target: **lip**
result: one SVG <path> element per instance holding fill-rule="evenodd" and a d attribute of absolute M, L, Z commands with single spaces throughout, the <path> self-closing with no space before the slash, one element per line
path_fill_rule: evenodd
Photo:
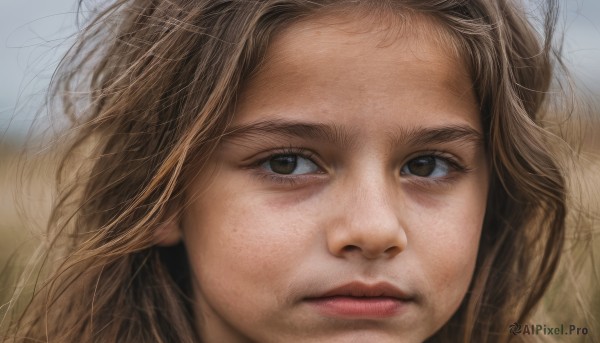
<path fill-rule="evenodd" d="M 408 307 L 414 300 L 414 298 L 391 284 L 384 282 L 373 284 L 367 284 L 360 282 L 353 282 L 336 287 L 316 296 L 305 298 L 306 303 L 314 307 L 317 311 L 323 315 L 331 317 L 376 319 L 393 317 L 405 312 Z"/>

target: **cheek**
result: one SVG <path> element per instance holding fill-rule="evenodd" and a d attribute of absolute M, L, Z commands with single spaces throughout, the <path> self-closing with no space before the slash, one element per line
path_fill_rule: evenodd
<path fill-rule="evenodd" d="M 424 295 L 432 316 L 437 317 L 439 322 L 443 323 L 456 311 L 468 289 L 472 276 L 476 261 L 485 210 L 486 194 L 480 194 L 476 192 L 470 192 L 437 203 L 433 212 L 431 208 L 417 208 L 414 212 L 419 213 L 420 229 L 416 231 L 412 230 L 412 234 L 409 238 L 409 247 L 415 253 L 418 263 L 415 263 L 424 279 Z"/>
<path fill-rule="evenodd" d="M 296 261 L 306 239 L 306 230 L 299 230 L 299 223 L 304 223 L 299 211 L 290 212 L 274 209 L 254 193 L 229 192 L 226 188 L 219 192 L 212 192 L 211 197 L 196 200 L 188 210 L 184 225 L 184 234 L 191 264 L 199 283 L 207 292 L 212 284 L 224 291 L 230 291 L 234 288 L 238 288 L 242 291 L 249 291 L 263 287 L 265 280 L 270 280 L 270 284 L 284 283 L 290 266 Z"/>
<path fill-rule="evenodd" d="M 445 210 L 434 224 L 429 241 L 430 247 L 428 250 L 431 262 L 440 268 L 440 280 L 450 280 L 454 278 L 463 278 L 471 270 L 475 263 L 479 242 L 481 232 L 483 213 L 474 213 L 455 211 L 452 207 Z"/>

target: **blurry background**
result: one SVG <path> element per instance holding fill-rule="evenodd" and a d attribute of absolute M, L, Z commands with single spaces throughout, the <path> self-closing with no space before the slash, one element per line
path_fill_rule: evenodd
<path fill-rule="evenodd" d="M 47 121 L 42 106 L 49 81 L 58 62 L 73 40 L 67 38 L 77 31 L 75 18 L 76 0 L 0 0 L 0 305 L 5 300 L 10 291 L 8 282 L 26 261 L 23 259 L 15 260 L 9 265 L 6 260 L 15 252 L 26 254 L 37 241 L 50 208 L 51 198 L 52 165 L 47 165 L 37 168 L 43 162 L 32 163 L 31 173 L 22 170 L 18 172 L 18 161 L 23 162 L 25 155 L 21 155 L 28 132 L 35 117 L 39 117 L 41 127 Z M 27 155 L 27 159 L 37 158 L 47 164 L 48 159 L 44 159 L 45 152 L 39 151 L 32 155 Z M 23 219 L 22 213 L 27 213 L 27 220 Z M 39 137 L 39 131 L 31 137 Z"/>
<path fill-rule="evenodd" d="M 27 244 L 33 241 L 43 223 L 50 207 L 51 194 L 52 166 L 44 157 L 49 151 L 39 149 L 27 156 L 33 163 L 35 174 L 25 170 L 17 172 L 18 159 L 33 120 L 37 115 L 39 127 L 48 126 L 47 116 L 42 108 L 46 87 L 59 60 L 73 41 L 73 34 L 77 32 L 76 15 L 76 0 L 0 0 L 0 272 L 6 264 L 6 260 L 17 248 L 22 247 L 21 251 L 28 249 Z M 564 52 L 568 66 L 586 99 L 591 103 L 600 97 L 600 0 L 561 0 L 562 10 L 560 24 L 565 35 Z M 600 171 L 597 154 L 600 146 L 592 134 L 599 129 L 600 112 L 586 111 L 580 122 L 591 134 L 584 142 L 585 161 L 589 162 L 578 177 L 594 185 L 600 184 Z M 589 281 L 587 293 L 578 301 L 600 307 L 600 295 L 596 281 Z M 600 188 L 586 188 L 587 193 L 582 195 L 585 207 L 598 208 L 594 195 Z M 5 299 L 6 291 L 0 276 L 0 300 Z M 33 140 L 42 133 L 39 129 L 30 133 Z M 18 190 L 22 205 L 14 201 Z M 539 1 L 535 0 L 530 5 L 533 10 Z M 565 313 L 567 323 L 572 314 Z M 27 213 L 27 222 L 20 214 Z M 36 166 L 37 159 L 45 164 Z M 573 323 L 581 326 L 587 323 Z M 600 261 L 596 256 L 596 264 Z"/>

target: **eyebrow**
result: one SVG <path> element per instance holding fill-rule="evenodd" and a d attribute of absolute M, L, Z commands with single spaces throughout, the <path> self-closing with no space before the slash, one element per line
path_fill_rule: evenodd
<path fill-rule="evenodd" d="M 337 145 L 344 146 L 354 145 L 355 141 L 349 133 L 337 124 L 329 124 L 281 120 L 266 120 L 232 127 L 221 137 L 225 142 L 246 139 L 260 138 L 266 135 L 277 136 L 284 138 L 304 138 L 332 143 Z"/>
<path fill-rule="evenodd" d="M 250 140 L 267 136 L 278 136 L 282 138 L 301 138 L 327 142 L 336 145 L 349 148 L 357 145 L 356 135 L 336 124 L 306 122 L 282 120 L 265 120 L 231 127 L 222 137 L 222 142 L 228 142 L 240 140 Z M 431 144 L 440 144 L 454 142 L 472 143 L 478 147 L 484 145 L 484 138 L 482 133 L 468 125 L 444 125 L 435 127 L 396 128 L 381 133 L 388 136 L 391 146 L 404 145 L 410 145 L 417 146 Z"/>
<path fill-rule="evenodd" d="M 484 137 L 482 133 L 468 125 L 445 125 L 437 127 L 417 127 L 408 129 L 400 128 L 390 133 L 390 140 L 395 144 L 406 144 L 416 146 L 430 144 L 440 144 L 454 142 L 460 142 L 471 143 L 479 147 L 484 145 Z"/>

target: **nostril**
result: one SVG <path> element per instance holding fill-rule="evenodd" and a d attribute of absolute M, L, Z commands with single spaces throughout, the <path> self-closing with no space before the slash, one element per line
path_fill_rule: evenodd
<path fill-rule="evenodd" d="M 359 247 L 355 245 L 347 245 L 343 247 L 343 251 L 346 252 L 361 251 L 360 247 Z"/>
<path fill-rule="evenodd" d="M 392 246 L 388 248 L 383 252 L 386 254 L 392 256 L 394 256 L 400 253 L 401 251 L 400 247 L 396 246 Z"/>

